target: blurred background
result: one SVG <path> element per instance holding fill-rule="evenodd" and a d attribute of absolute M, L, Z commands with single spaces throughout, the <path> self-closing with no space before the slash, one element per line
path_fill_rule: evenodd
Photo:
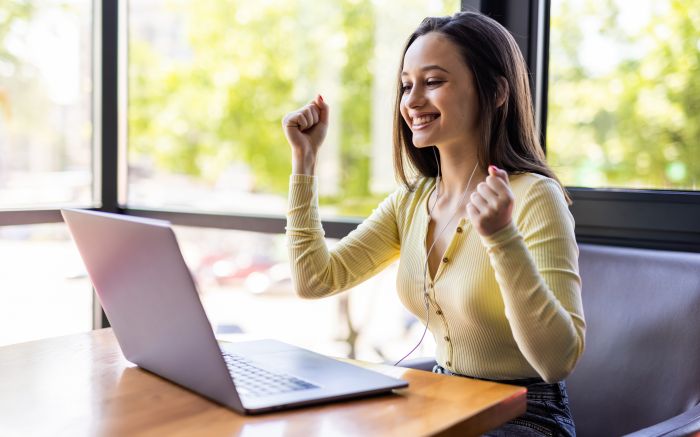
<path fill-rule="evenodd" d="M 140 0 L 125 2 L 125 22 L 120 35 L 126 49 L 123 72 L 125 134 L 120 143 L 124 149 L 123 202 L 133 208 L 258 216 L 284 216 L 291 163 L 289 150 L 280 126 L 281 117 L 321 93 L 331 107 L 331 125 L 318 168 L 323 219 L 364 218 L 395 186 L 391 161 L 393 108 L 401 50 L 409 34 L 426 15 L 448 15 L 461 9 L 459 0 L 259 0 Z M 700 9 L 694 0 L 552 0 L 549 21 L 546 146 L 549 163 L 569 187 L 697 191 L 700 172 Z M 98 204 L 99 154 L 98 140 L 100 105 L 95 73 L 96 5 L 87 0 L 0 0 L 0 208 L 6 211 L 66 207 L 93 207 Z M 292 293 L 284 235 L 177 225 L 176 233 L 214 329 L 221 334 L 241 332 L 275 337 L 328 354 L 372 360 L 397 360 L 417 343 L 423 328 L 399 303 L 395 288 L 396 264 L 348 293 L 318 301 L 302 301 Z M 82 263 L 63 223 L 0 225 L 0 345 L 93 329 L 93 294 Z M 428 337 L 415 356 L 433 354 L 434 342 Z"/>

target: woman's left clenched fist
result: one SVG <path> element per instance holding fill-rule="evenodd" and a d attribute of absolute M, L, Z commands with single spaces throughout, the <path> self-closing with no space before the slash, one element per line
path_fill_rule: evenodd
<path fill-rule="evenodd" d="M 514 200 L 513 194 L 510 188 L 508 176 L 507 172 L 491 164 L 488 169 L 489 174 L 484 182 L 480 183 L 470 197 L 470 200 L 467 206 L 467 211 L 469 218 L 477 232 L 483 236 L 489 236 L 503 229 L 511 223 Z"/>

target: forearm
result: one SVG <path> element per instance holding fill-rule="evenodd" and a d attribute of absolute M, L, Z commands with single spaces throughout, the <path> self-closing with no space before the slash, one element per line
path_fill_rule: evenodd
<path fill-rule="evenodd" d="M 316 182 L 313 177 L 305 174 L 293 174 L 290 178 L 289 207 L 288 211 L 286 232 L 293 286 L 299 296 L 307 298 L 322 297 L 333 293 L 329 285 L 321 282 L 322 276 L 318 276 L 318 273 L 326 270 L 330 262 L 330 255 L 326 245 L 317 206 Z"/>
<path fill-rule="evenodd" d="M 388 198 L 365 220 L 352 232 L 341 240 L 330 252 L 327 247 L 318 211 L 317 185 L 315 178 L 305 175 L 291 175 L 290 182 L 289 209 L 286 230 L 293 284 L 298 295 L 308 298 L 317 298 L 331 295 L 356 285 L 384 268 L 398 257 L 400 246 L 396 222 L 393 195 Z"/>
<path fill-rule="evenodd" d="M 580 282 L 575 264 L 575 248 L 567 247 L 571 244 L 563 238 L 559 241 L 549 240 L 550 253 L 536 262 L 514 225 L 485 240 L 504 302 L 506 314 L 515 340 L 524 356 L 546 381 L 556 381 L 565 378 L 572 369 L 583 351 L 585 324 L 582 317 L 582 311 L 577 304 L 580 293 Z M 551 279 L 549 285 L 542 275 Z"/>

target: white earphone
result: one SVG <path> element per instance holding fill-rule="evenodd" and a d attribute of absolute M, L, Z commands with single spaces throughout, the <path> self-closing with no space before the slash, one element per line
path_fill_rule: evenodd
<path fill-rule="evenodd" d="M 428 272 L 428 263 L 429 257 L 436 243 L 452 221 L 453 221 L 460 209 L 459 207 L 463 202 L 469 190 L 473 176 L 478 165 L 478 161 L 472 172 L 468 181 L 467 186 L 458 204 L 458 207 L 446 224 L 442 227 L 428 250 L 426 254 L 426 259 L 424 264 L 423 281 L 423 296 L 425 301 L 426 313 L 426 321 L 424 330 L 419 341 L 413 349 L 395 363 L 394 366 L 398 365 L 415 351 L 420 345 L 424 339 L 428 329 L 430 312 L 430 302 L 426 284 Z M 439 160 L 435 151 L 436 148 L 433 146 L 433 153 L 435 157 L 437 166 L 436 193 L 436 197 L 432 207 L 428 206 L 428 210 L 429 216 L 435 207 L 440 197 L 441 170 Z"/>

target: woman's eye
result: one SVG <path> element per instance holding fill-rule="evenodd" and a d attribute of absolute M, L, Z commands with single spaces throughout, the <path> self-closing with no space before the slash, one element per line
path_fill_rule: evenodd
<path fill-rule="evenodd" d="M 425 86 L 428 87 L 436 87 L 440 85 L 446 81 L 440 80 L 428 80 L 426 81 L 425 82 Z M 412 85 L 410 84 L 405 84 L 401 86 L 401 90 L 402 94 L 404 94 L 412 90 Z"/>

